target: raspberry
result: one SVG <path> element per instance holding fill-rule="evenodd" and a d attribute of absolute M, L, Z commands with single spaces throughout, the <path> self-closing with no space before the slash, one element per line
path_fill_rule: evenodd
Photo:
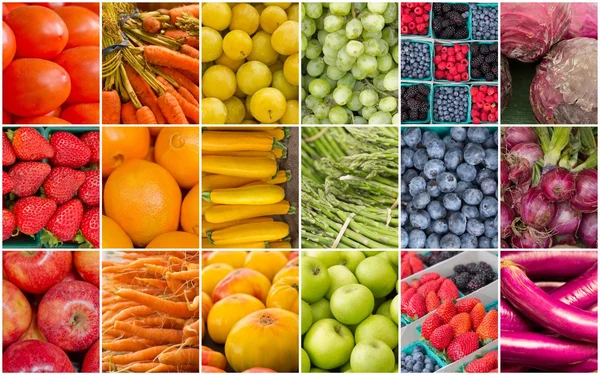
<path fill-rule="evenodd" d="M 437 79 L 443 79 L 444 77 L 444 71 L 442 70 L 437 70 L 435 73 L 436 80 Z"/>
<path fill-rule="evenodd" d="M 442 60 L 441 56 L 437 55 L 434 58 L 434 62 L 437 66 L 438 65 L 442 62 Z"/>
<path fill-rule="evenodd" d="M 458 71 L 456 67 L 453 66 L 449 71 L 452 75 L 457 75 Z"/>
<path fill-rule="evenodd" d="M 419 6 L 418 6 L 414 8 L 413 11 L 415 14 L 419 15 L 423 14 L 423 9 Z"/>
<path fill-rule="evenodd" d="M 471 95 L 474 96 L 479 92 L 479 90 L 477 86 L 472 86 L 470 90 Z"/>
<path fill-rule="evenodd" d="M 447 63 L 443 61 L 438 64 L 437 65 L 440 70 L 446 70 L 447 64 Z"/>
<path fill-rule="evenodd" d="M 469 77 L 468 72 L 463 72 L 461 76 L 462 80 L 464 81 L 468 81 L 469 79 Z"/>
<path fill-rule="evenodd" d="M 457 66 L 456 64 L 457 72 L 462 73 L 466 71 L 466 66 L 461 64 L 458 64 Z"/>
<path fill-rule="evenodd" d="M 453 55 L 449 55 L 447 60 L 450 62 L 455 62 L 456 60 L 455 56 Z"/>
<path fill-rule="evenodd" d="M 455 49 L 451 47 L 446 49 L 448 50 L 447 51 L 449 55 L 454 55 L 455 53 Z"/>

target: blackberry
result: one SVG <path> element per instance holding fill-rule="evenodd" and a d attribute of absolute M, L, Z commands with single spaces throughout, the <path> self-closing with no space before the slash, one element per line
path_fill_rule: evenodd
<path fill-rule="evenodd" d="M 402 111 L 401 114 L 401 121 L 404 122 L 409 120 L 409 117 L 408 112 Z"/>
<path fill-rule="evenodd" d="M 496 76 L 498 76 L 498 67 L 495 65 L 491 67 L 491 72 Z"/>
<path fill-rule="evenodd" d="M 434 3 L 433 6 L 433 10 L 434 14 L 438 15 L 439 14 L 442 12 L 442 4 L 440 3 Z"/>
<path fill-rule="evenodd" d="M 491 64 L 495 62 L 497 62 L 497 54 L 493 53 L 494 54 L 490 53 L 485 58 L 485 62 L 489 64 Z"/>
<path fill-rule="evenodd" d="M 413 86 L 409 86 L 407 90 L 406 95 L 409 98 L 414 98 L 414 97 L 417 93 L 418 92 L 417 87 L 416 85 L 411 85 Z"/>
<path fill-rule="evenodd" d="M 449 26 L 442 31 L 440 35 L 441 38 L 446 39 L 452 38 L 455 32 L 455 28 L 451 26 Z"/>
<path fill-rule="evenodd" d="M 399 104 L 403 107 L 407 105 L 406 99 L 402 96 L 404 96 L 404 93 L 402 93 L 401 100 L 401 104 Z"/>
<path fill-rule="evenodd" d="M 478 69 L 471 69 L 471 78 L 481 78 L 482 76 L 481 71 Z"/>
<path fill-rule="evenodd" d="M 494 52 L 496 52 L 498 49 L 498 43 L 492 43 L 494 44 L 490 44 L 488 48 L 489 48 L 489 51 Z"/>
<path fill-rule="evenodd" d="M 478 274 L 469 281 L 467 286 L 466 288 L 469 294 L 481 288 L 486 285 L 486 280 L 484 276 Z"/>
<path fill-rule="evenodd" d="M 451 20 L 455 22 L 456 23 L 461 23 L 463 19 L 460 13 L 456 11 L 449 11 L 445 16 L 446 18 Z"/>
<path fill-rule="evenodd" d="M 443 13 L 447 13 L 451 11 L 452 9 L 452 7 L 451 6 L 447 4 L 443 4 L 441 9 Z"/>
<path fill-rule="evenodd" d="M 456 274 L 460 274 L 467 271 L 466 265 L 460 264 L 453 268 L 453 270 Z"/>
<path fill-rule="evenodd" d="M 441 24 L 442 28 L 446 28 L 450 26 L 451 26 L 451 22 L 449 20 L 445 19 L 441 21 Z"/>
<path fill-rule="evenodd" d="M 456 276 L 456 281 L 455 283 L 458 289 L 462 291 L 466 291 L 470 282 L 472 278 L 470 274 L 467 272 L 463 272 Z"/>
<path fill-rule="evenodd" d="M 488 45 L 483 44 L 483 45 L 480 46 L 480 53 L 484 55 L 487 55 L 489 53 L 489 49 Z"/>
<path fill-rule="evenodd" d="M 414 98 L 410 98 L 407 100 L 407 104 L 409 108 L 415 108 L 418 104 L 417 100 L 414 99 Z"/>
<path fill-rule="evenodd" d="M 471 57 L 475 57 L 479 55 L 480 54 L 479 49 L 479 44 L 477 43 L 472 43 L 470 47 Z"/>
<path fill-rule="evenodd" d="M 419 119 L 419 115 L 418 110 L 414 109 L 411 109 L 409 113 L 409 117 L 411 121 L 414 121 Z"/>
<path fill-rule="evenodd" d="M 429 106 L 428 102 L 424 101 L 423 101 L 419 103 L 418 108 L 419 112 L 426 113 L 429 111 Z"/>
<path fill-rule="evenodd" d="M 415 97 L 415 99 L 419 102 L 427 101 L 427 97 L 419 92 Z"/>
<path fill-rule="evenodd" d="M 427 112 L 419 112 L 418 119 L 420 121 L 428 120 L 427 119 Z"/>
<path fill-rule="evenodd" d="M 476 273 L 476 270 L 477 264 L 473 262 L 472 263 L 468 263 L 466 266 L 467 272 L 472 273 Z"/>
<path fill-rule="evenodd" d="M 443 28 L 442 23 L 444 22 L 438 17 L 434 17 L 432 23 L 432 27 L 435 32 L 440 32 Z"/>
<path fill-rule="evenodd" d="M 455 4 L 454 6 L 454 10 L 461 13 L 468 12 L 469 10 L 469 6 L 466 4 Z"/>
<path fill-rule="evenodd" d="M 477 55 L 479 56 L 473 57 L 471 59 L 471 67 L 474 68 L 480 67 L 483 63 L 485 59 L 482 55 Z"/>
<path fill-rule="evenodd" d="M 490 72 L 491 69 L 490 68 L 489 64 L 485 63 L 480 66 L 480 68 L 481 72 L 485 74 L 486 73 Z"/>
<path fill-rule="evenodd" d="M 421 84 L 417 86 L 418 91 L 422 94 L 426 96 L 429 95 L 430 91 L 430 90 L 429 86 L 422 84 Z"/>
<path fill-rule="evenodd" d="M 468 38 L 468 30 L 464 27 L 455 32 L 453 39 L 464 39 Z"/>
<path fill-rule="evenodd" d="M 485 279 L 487 284 L 488 283 L 489 283 L 495 280 L 496 280 L 497 276 L 494 271 L 492 267 L 488 264 L 484 262 L 479 262 L 479 263 L 476 268 L 477 272 L 478 275 L 482 275 Z"/>

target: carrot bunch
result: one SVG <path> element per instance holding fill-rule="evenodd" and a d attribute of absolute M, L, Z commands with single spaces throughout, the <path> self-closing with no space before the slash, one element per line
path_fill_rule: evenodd
<path fill-rule="evenodd" d="M 144 252 L 108 253 L 103 262 L 102 334 L 102 367 L 104 372 L 199 372 L 199 251 L 146 251 Z"/>

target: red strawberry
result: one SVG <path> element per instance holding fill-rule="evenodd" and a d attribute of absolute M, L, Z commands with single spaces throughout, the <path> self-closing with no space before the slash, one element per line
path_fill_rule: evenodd
<path fill-rule="evenodd" d="M 423 296 L 427 296 L 427 295 L 430 291 L 434 291 L 437 292 L 440 287 L 440 282 L 439 284 L 437 280 L 430 280 L 425 283 L 421 284 L 422 285 L 418 288 L 418 292 Z"/>
<path fill-rule="evenodd" d="M 12 145 L 16 155 L 20 159 L 30 161 L 38 161 L 46 158 L 50 158 L 54 156 L 54 151 L 47 140 L 35 128 L 27 127 L 23 127 L 16 130 L 12 135 Z"/>
<path fill-rule="evenodd" d="M 3 216 L 2 221 L 3 227 L 2 231 L 3 237 L 3 241 L 4 241 L 11 237 L 12 234 L 16 228 L 16 219 L 13 213 L 7 209 L 3 209 Z"/>
<path fill-rule="evenodd" d="M 403 279 L 411 275 L 412 275 L 412 271 L 410 265 L 408 261 L 402 261 L 401 264 L 401 279 Z"/>
<path fill-rule="evenodd" d="M 83 204 L 77 199 L 72 199 L 58 208 L 50 219 L 46 225 L 46 231 L 41 237 L 42 243 L 51 247 L 55 247 L 60 245 L 65 241 L 71 241 L 78 233 L 83 216 Z"/>
<path fill-rule="evenodd" d="M 421 333 L 423 337 L 427 340 L 429 340 L 431 335 L 435 329 L 436 329 L 444 324 L 444 323 L 440 316 L 434 313 L 435 314 L 430 314 L 424 321 L 421 327 Z"/>
<path fill-rule="evenodd" d="M 82 141 L 87 144 L 91 152 L 91 156 L 89 162 L 92 163 L 97 163 L 99 160 L 100 150 L 100 146 L 99 131 L 92 131 L 94 132 L 89 132 L 82 135 L 81 138 Z"/>
<path fill-rule="evenodd" d="M 425 283 L 431 280 L 436 280 L 440 278 L 440 276 L 438 273 L 434 272 L 429 272 L 431 273 L 426 273 L 421 276 L 420 279 L 421 282 Z"/>
<path fill-rule="evenodd" d="M 23 234 L 34 235 L 43 229 L 56 210 L 56 203 L 52 200 L 35 196 L 31 196 L 18 200 L 13 207 L 13 213 L 15 214 L 18 227 Z"/>
<path fill-rule="evenodd" d="M 498 356 L 497 349 L 489 352 L 482 357 L 471 362 L 465 368 L 465 372 L 470 373 L 478 373 L 497 372 Z"/>
<path fill-rule="evenodd" d="M 471 322 L 470 317 L 468 313 L 459 313 L 452 318 L 449 324 L 453 327 L 455 337 L 463 333 L 471 331 Z"/>
<path fill-rule="evenodd" d="M 53 200 L 58 204 L 63 204 L 73 198 L 79 188 L 84 182 L 86 177 L 85 172 L 80 171 L 65 167 L 54 167 L 43 184 L 44 192 L 47 197 Z"/>
<path fill-rule="evenodd" d="M 480 302 L 474 306 L 470 313 L 472 329 L 477 329 L 483 320 L 486 314 L 484 305 Z"/>
<path fill-rule="evenodd" d="M 66 132 L 56 132 L 50 136 L 50 143 L 55 153 L 51 160 L 51 164 L 56 167 L 60 166 L 78 169 L 84 166 L 89 162 L 91 155 L 91 151 L 87 144 L 73 134 Z"/>
<path fill-rule="evenodd" d="M 21 197 L 25 197 L 30 196 L 36 193 L 46 178 L 50 173 L 51 169 L 50 165 L 40 162 L 18 162 L 10 169 L 9 174 L 14 184 L 13 191 L 16 196 Z"/>
<path fill-rule="evenodd" d="M 401 284 L 401 293 L 403 293 L 411 287 L 406 282 L 402 281 Z"/>
<path fill-rule="evenodd" d="M 83 218 L 81 224 L 81 236 L 78 235 L 77 238 L 78 242 L 81 243 L 88 242 L 94 248 L 99 248 L 100 246 L 99 242 L 100 230 L 100 212 L 98 207 L 95 207 L 88 210 L 84 213 Z"/>
<path fill-rule="evenodd" d="M 438 297 L 443 301 L 448 299 L 453 300 L 458 299 L 459 297 L 459 292 L 456 286 L 452 280 L 444 280 L 440 287 L 438 291 Z"/>
<path fill-rule="evenodd" d="M 452 341 L 446 349 L 446 353 L 453 363 L 454 362 L 468 355 L 477 350 L 479 346 L 479 342 L 477 333 L 473 332 L 467 332 L 453 339 Z"/>
<path fill-rule="evenodd" d="M 419 258 L 415 256 L 416 257 L 411 257 L 409 260 L 410 264 L 413 274 L 421 271 L 425 268 L 423 264 Z"/>
<path fill-rule="evenodd" d="M 429 340 L 431 345 L 438 350 L 442 351 L 447 348 L 452 341 L 454 337 L 453 330 L 449 324 L 445 324 L 435 329 L 432 333 Z"/>
<path fill-rule="evenodd" d="M 412 297 L 416 294 L 417 294 L 417 289 L 415 288 L 409 288 L 407 291 L 402 294 L 401 299 L 401 312 L 406 313 L 410 301 Z"/>
<path fill-rule="evenodd" d="M 456 307 L 458 312 L 461 313 L 470 313 L 474 306 L 481 302 L 478 298 L 464 298 L 458 301 L 457 300 Z"/>
<path fill-rule="evenodd" d="M 436 312 L 443 320 L 445 324 L 448 324 L 452 318 L 456 315 L 456 308 L 450 299 L 449 300 L 443 301 L 436 311 Z"/>
<path fill-rule="evenodd" d="M 498 373 L 498 368 L 497 367 L 489 371 L 489 373 Z"/>
<path fill-rule="evenodd" d="M 408 315 L 413 319 L 417 319 L 427 314 L 427 308 L 426 310 L 425 300 L 423 296 L 417 293 L 411 299 L 408 305 L 406 313 Z"/>
<path fill-rule="evenodd" d="M 2 148 L 3 146 L 2 153 L 2 158 L 3 166 L 8 166 L 14 164 L 16 160 L 16 155 L 12 145 L 8 137 L 5 132 L 2 132 Z"/>
<path fill-rule="evenodd" d="M 79 187 L 78 192 L 78 196 L 86 205 L 91 206 L 98 206 L 100 198 L 100 178 L 98 170 L 89 170 L 85 172 L 85 180 L 83 184 Z"/>
<path fill-rule="evenodd" d="M 486 344 L 498 338 L 498 312 L 495 310 L 490 310 L 485 316 L 479 325 L 476 331 L 482 341 Z"/>
<path fill-rule="evenodd" d="M 2 171 L 2 195 L 10 193 L 13 190 L 14 186 L 12 179 L 8 173 L 4 171 Z"/>
<path fill-rule="evenodd" d="M 427 294 L 426 299 L 426 305 L 427 311 L 428 313 L 433 311 L 439 307 L 441 303 L 435 291 L 431 291 Z"/>
<path fill-rule="evenodd" d="M 410 286 L 415 288 L 417 289 L 419 288 L 421 284 L 419 280 L 414 280 L 409 283 Z"/>

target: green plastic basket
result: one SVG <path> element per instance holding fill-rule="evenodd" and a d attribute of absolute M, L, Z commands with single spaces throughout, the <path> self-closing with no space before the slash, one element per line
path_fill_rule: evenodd
<path fill-rule="evenodd" d="M 423 348 L 428 356 L 430 356 L 436 363 L 440 368 L 442 368 L 448 365 L 450 363 L 448 363 L 434 351 L 429 347 L 422 342 L 413 342 L 401 350 L 402 353 L 411 354 L 414 349 L 414 348 L 418 346 Z"/>
<path fill-rule="evenodd" d="M 406 80 L 422 82 L 431 82 L 433 78 L 433 43 L 429 41 L 425 40 L 405 38 L 401 42 L 419 43 L 428 45 L 430 57 L 429 76 L 421 79 L 418 78 L 404 77 L 401 76 L 401 80 Z"/>
<path fill-rule="evenodd" d="M 465 122 L 454 122 L 436 121 L 433 115 L 433 101 L 435 100 L 435 96 L 433 96 L 431 109 L 432 113 L 432 123 L 437 124 L 449 124 L 453 125 L 466 124 L 471 124 L 471 98 L 470 89 L 469 85 L 465 84 L 434 84 L 433 93 L 437 87 L 463 87 L 467 88 L 467 93 L 468 97 L 467 102 L 467 114 Z"/>
<path fill-rule="evenodd" d="M 429 86 L 430 90 L 428 97 L 429 109 L 426 120 L 416 121 L 406 121 L 401 123 L 404 124 L 427 124 L 431 123 L 432 108 L 432 104 L 433 92 L 432 84 L 427 82 L 403 82 L 405 83 L 401 83 L 401 87 L 405 87 L 412 86 L 420 84 L 424 84 L 428 86 Z"/>

